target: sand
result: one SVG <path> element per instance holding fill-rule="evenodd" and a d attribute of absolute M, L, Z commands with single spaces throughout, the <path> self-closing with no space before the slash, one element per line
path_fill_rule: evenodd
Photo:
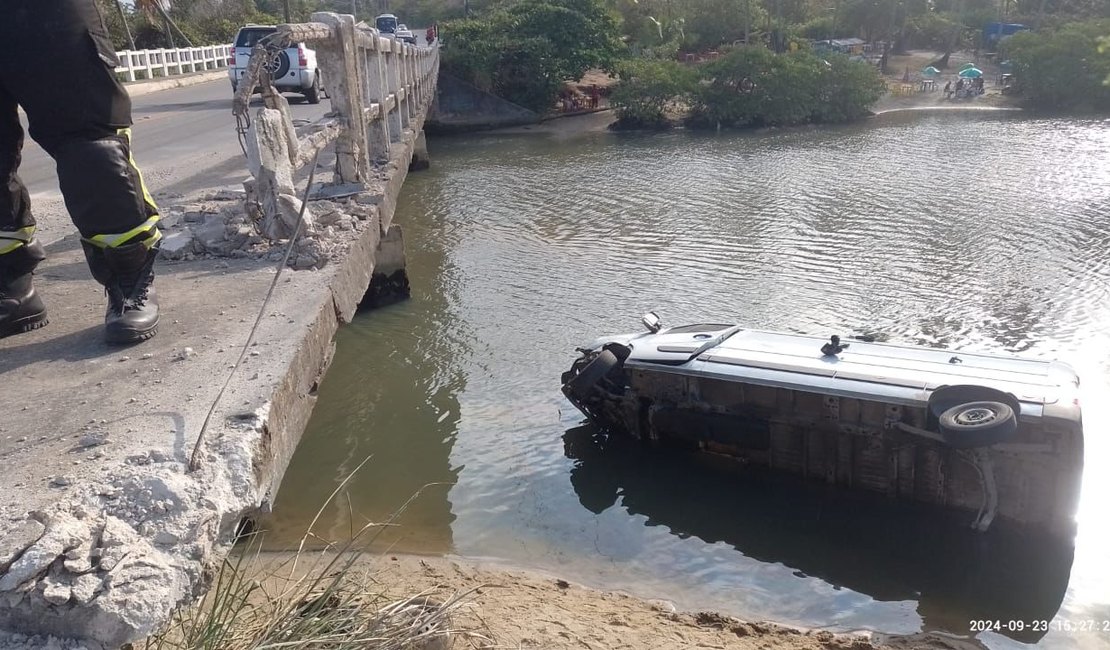
<path fill-rule="evenodd" d="M 601 591 L 568 582 L 553 575 L 498 567 L 460 558 L 386 555 L 367 560 L 375 584 L 367 586 L 399 599 L 431 589 L 442 600 L 453 594 L 473 590 L 467 605 L 454 613 L 451 626 L 459 631 L 452 636 L 450 648 L 541 648 L 549 650 L 593 649 L 598 650 L 703 648 L 812 650 L 965 649 L 980 647 L 971 642 L 932 635 L 889 637 L 867 633 L 835 634 L 825 631 L 804 631 L 765 622 L 747 622 L 714 612 L 680 612 L 670 602 L 639 599 L 624 593 Z"/>

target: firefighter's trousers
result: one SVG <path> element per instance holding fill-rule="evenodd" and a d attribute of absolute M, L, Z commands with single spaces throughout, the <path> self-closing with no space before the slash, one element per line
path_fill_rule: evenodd
<path fill-rule="evenodd" d="M 23 134 L 17 106 L 24 110 L 31 137 L 55 160 L 59 184 L 69 214 L 83 238 L 100 247 L 122 245 L 138 236 L 157 237 L 157 208 L 145 186 L 132 157 L 130 137 L 131 107 L 129 96 L 115 77 L 116 56 L 95 0 L 4 0 L 3 16 L 0 25 L 0 147 L 0 257 L 19 257 L 24 244 L 31 240 L 35 226 L 27 190 L 18 177 Z"/>

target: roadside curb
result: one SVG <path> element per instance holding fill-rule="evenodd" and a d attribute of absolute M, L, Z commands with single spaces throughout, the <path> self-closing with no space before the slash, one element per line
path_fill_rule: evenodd
<path fill-rule="evenodd" d="M 162 90 L 189 86 L 216 80 L 227 77 L 227 68 L 215 70 L 141 82 L 125 83 L 124 86 L 131 98 Z"/>

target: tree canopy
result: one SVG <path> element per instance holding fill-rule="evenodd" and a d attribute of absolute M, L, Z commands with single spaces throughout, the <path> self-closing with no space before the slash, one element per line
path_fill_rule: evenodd
<path fill-rule="evenodd" d="M 498 4 L 474 18 L 447 22 L 440 26 L 448 44 L 443 51 L 443 65 L 450 72 L 473 84 L 525 107 L 547 112 L 564 80 L 580 78 L 590 68 L 613 69 L 623 50 L 615 18 L 599 0 L 521 0 Z"/>

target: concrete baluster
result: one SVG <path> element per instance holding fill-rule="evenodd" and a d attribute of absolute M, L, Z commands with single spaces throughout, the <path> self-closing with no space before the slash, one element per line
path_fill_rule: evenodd
<path fill-rule="evenodd" d="M 129 49 L 123 52 L 122 60 L 125 65 L 125 71 L 126 81 L 133 82 L 136 80 L 135 69 L 133 58 L 133 54 Z"/>
<path fill-rule="evenodd" d="M 402 122 L 399 104 L 399 90 L 400 84 L 398 58 L 397 51 L 399 42 L 390 40 L 389 49 L 385 57 L 387 82 L 390 95 L 393 104 L 388 113 L 388 120 L 390 137 L 392 142 L 400 142 L 404 126 Z"/>
<path fill-rule="evenodd" d="M 403 42 L 395 40 L 393 49 L 394 53 L 394 62 L 393 73 L 396 77 L 395 82 L 396 92 L 399 97 L 405 95 L 403 90 L 405 84 L 404 73 L 404 61 L 403 48 L 407 45 Z M 403 103 L 399 102 L 397 108 L 397 112 L 402 129 L 409 129 L 409 118 L 407 110 Z"/>
<path fill-rule="evenodd" d="M 317 54 L 331 100 L 333 112 L 345 121 L 345 126 L 336 141 L 335 147 L 337 159 L 336 170 L 339 181 L 345 183 L 365 182 L 369 177 L 369 159 L 367 153 L 367 138 L 361 92 L 359 86 L 359 59 L 356 55 L 357 49 L 353 16 L 322 12 L 312 13 L 312 21 L 329 25 L 332 30 L 332 37 L 317 47 Z"/>
<path fill-rule="evenodd" d="M 418 103 L 419 99 L 416 87 L 415 75 L 413 66 L 416 48 L 410 45 L 407 49 L 406 55 L 404 60 L 405 64 L 405 71 L 407 80 L 406 91 L 406 105 L 410 121 L 415 121 L 419 108 Z"/>
<path fill-rule="evenodd" d="M 378 110 L 367 125 L 370 157 L 375 163 L 382 164 L 387 163 L 391 155 L 389 122 L 385 109 L 388 92 L 383 72 L 384 55 L 381 50 L 382 41 L 375 29 L 373 33 L 374 50 L 365 50 L 364 76 L 366 81 L 366 105 L 376 104 Z"/>

